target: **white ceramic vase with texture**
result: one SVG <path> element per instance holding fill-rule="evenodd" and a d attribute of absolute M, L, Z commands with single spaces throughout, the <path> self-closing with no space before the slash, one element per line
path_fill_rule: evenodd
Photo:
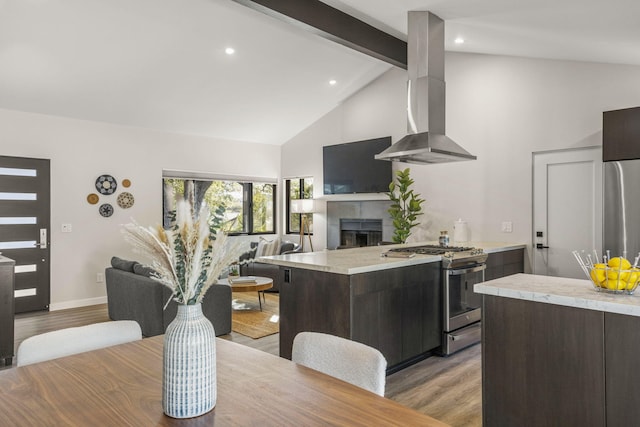
<path fill-rule="evenodd" d="M 201 304 L 188 305 L 178 304 L 177 315 L 167 328 L 164 339 L 163 366 L 163 409 L 166 415 L 175 418 L 190 418 L 205 414 L 215 407 L 217 395 L 216 378 L 216 363 L 215 332 L 212 324 L 203 314 Z"/>

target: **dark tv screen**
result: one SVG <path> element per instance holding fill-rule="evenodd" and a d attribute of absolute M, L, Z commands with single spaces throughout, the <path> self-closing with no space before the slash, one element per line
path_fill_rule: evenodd
<path fill-rule="evenodd" d="M 339 194 L 368 193 L 388 192 L 389 185 L 392 180 L 392 165 L 391 161 L 377 160 L 373 157 L 391 146 L 391 136 L 374 139 L 328 146 L 323 146 L 324 195 Z"/>

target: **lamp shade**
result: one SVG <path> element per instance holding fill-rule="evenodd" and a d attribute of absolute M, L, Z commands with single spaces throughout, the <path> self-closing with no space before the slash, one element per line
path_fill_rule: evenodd
<path fill-rule="evenodd" d="M 298 199 L 294 200 L 291 200 L 290 208 L 292 213 L 313 213 L 315 209 L 315 204 L 313 199 Z"/>

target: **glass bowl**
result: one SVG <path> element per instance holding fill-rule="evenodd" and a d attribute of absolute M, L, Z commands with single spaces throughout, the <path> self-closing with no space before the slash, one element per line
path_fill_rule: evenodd
<path fill-rule="evenodd" d="M 592 283 L 597 291 L 618 294 L 633 294 L 637 287 L 640 281 L 640 268 L 620 269 L 609 267 L 603 264 L 592 267 L 589 275 Z"/>

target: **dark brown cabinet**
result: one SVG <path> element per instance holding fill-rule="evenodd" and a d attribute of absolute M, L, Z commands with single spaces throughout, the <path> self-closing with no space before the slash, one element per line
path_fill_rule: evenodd
<path fill-rule="evenodd" d="M 640 317 L 630 316 L 544 303 L 483 295 L 483 342 L 482 346 L 483 402 L 483 425 L 516 426 L 526 425 L 545 426 L 624 426 L 637 425 L 640 418 L 640 372 L 636 369 L 637 357 L 640 352 Z"/>
<path fill-rule="evenodd" d="M 14 273 L 15 261 L 0 255 L 0 359 L 4 359 L 6 365 L 11 365 L 14 352 Z"/>
<path fill-rule="evenodd" d="M 439 347 L 442 321 L 440 262 L 431 263 L 350 275 L 330 273 L 296 268 L 280 267 L 283 275 L 288 276 L 280 293 L 280 353 L 282 357 L 290 358 L 293 339 L 299 331 L 314 331 L 328 333 L 364 343 L 380 350 L 387 360 L 389 368 L 415 359 Z"/>
<path fill-rule="evenodd" d="M 603 113 L 603 161 L 640 159 L 640 107 L 609 111 Z"/>
<path fill-rule="evenodd" d="M 512 250 L 490 253 L 486 262 L 485 281 L 491 280 L 510 275 L 524 272 L 524 249 L 515 249 L 517 250 Z"/>
<path fill-rule="evenodd" d="M 606 313 L 604 317 L 606 373 L 606 410 L 608 426 L 627 426 L 638 425 L 640 418 L 640 371 L 637 367 L 638 356 L 640 355 L 640 317 Z"/>

